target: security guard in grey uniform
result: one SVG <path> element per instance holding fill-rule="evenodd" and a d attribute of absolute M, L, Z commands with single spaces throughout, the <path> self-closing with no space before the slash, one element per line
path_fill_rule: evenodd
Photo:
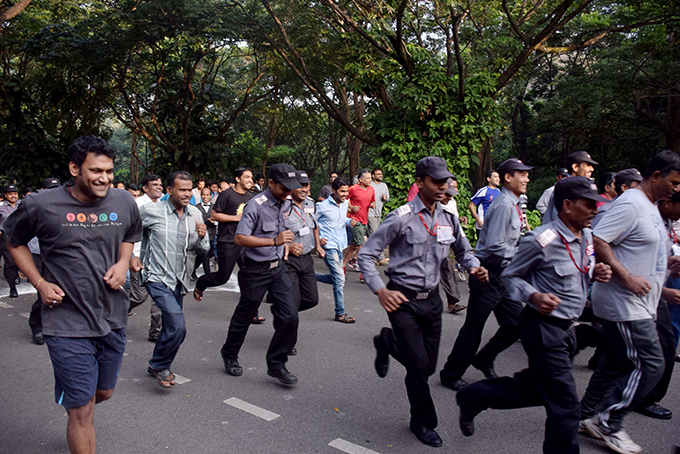
<path fill-rule="evenodd" d="M 9 294 L 10 299 L 18 297 L 18 293 L 16 287 L 19 276 L 17 267 L 7 248 L 6 243 L 7 240 L 2 229 L 2 225 L 7 218 L 18 208 L 21 202 L 18 199 L 18 188 L 13 183 L 4 188 L 4 201 L 0 202 L 0 253 L 3 259 L 3 273 L 10 289 Z"/>
<path fill-rule="evenodd" d="M 294 299 L 298 312 L 310 309 L 318 305 L 319 299 L 313 259 L 310 253 L 315 249 L 321 258 L 326 254 L 320 245 L 319 232 L 315 218 L 315 202 L 309 197 L 310 181 L 306 172 L 301 170 L 296 170 L 296 178 L 302 187 L 291 191 L 291 198 L 292 202 L 288 211 L 283 214 L 284 224 L 294 235 L 293 241 L 288 244 L 288 252 L 285 263 L 287 272 L 292 284 Z M 297 351 L 294 346 L 288 355 L 296 355 Z M 271 292 L 267 298 L 267 303 L 273 303 Z"/>
<path fill-rule="evenodd" d="M 287 164 L 273 164 L 270 170 L 270 180 L 268 189 L 253 198 L 246 204 L 234 238 L 236 244 L 243 247 L 242 262 L 238 275 L 238 280 L 241 293 L 240 299 L 231 320 L 226 341 L 221 350 L 226 371 L 229 375 L 240 376 L 244 372 L 238 362 L 238 354 L 243 343 L 249 327 L 267 290 L 271 295 L 275 332 L 270 343 L 267 354 L 268 375 L 278 379 L 282 384 L 291 385 L 297 383 L 298 379 L 285 368 L 290 350 L 295 346 L 297 339 L 298 315 L 294 300 L 292 284 L 283 262 L 284 254 L 284 245 L 293 241 L 294 235 L 285 225 L 284 214 L 290 213 L 292 201 L 287 198 L 291 191 L 301 187 L 296 178 L 295 168 Z"/>
<path fill-rule="evenodd" d="M 516 342 L 519 337 L 517 326 L 523 305 L 509 297 L 506 289 L 500 279 L 500 274 L 515 254 L 520 238 L 526 229 L 526 223 L 521 211 L 519 196 L 525 193 L 529 181 L 528 172 L 532 167 L 524 164 L 518 159 L 512 158 L 503 162 L 497 169 L 503 185 L 500 195 L 491 204 L 485 214 L 485 219 L 476 248 L 475 256 L 480 260 L 482 266 L 489 270 L 490 277 L 488 283 L 481 283 L 473 278 L 469 280 L 470 294 L 465 322 L 459 333 L 452 350 L 440 374 L 441 384 L 457 391 L 467 384 L 462 377 L 470 365 L 482 371 L 486 378 L 496 378 L 493 364 L 496 356 L 501 352 Z M 492 311 L 494 312 L 500 327 L 484 348 L 478 352 L 484 326 Z"/>
<path fill-rule="evenodd" d="M 576 336 L 573 328 L 585 305 L 591 278 L 603 282 L 608 281 L 612 274 L 609 265 L 595 262 L 592 231 L 588 227 L 597 212 L 596 202 L 607 200 L 598 195 L 596 186 L 586 177 L 571 177 L 557 183 L 554 192 L 554 199 L 558 217 L 527 235 L 521 242 L 517 252 L 501 276 L 512 299 L 526 303 L 520 318 L 519 330 L 522 344 L 529 358 L 529 368 L 510 376 L 484 380 L 467 386 L 457 392 L 457 401 L 460 407 L 460 427 L 464 435 L 471 436 L 474 432 L 473 418 L 480 412 L 489 408 L 506 409 L 545 405 L 547 415 L 543 453 L 574 454 L 579 452 L 578 437 L 580 413 L 578 396 L 572 371 L 571 358 L 576 348 Z"/>
<path fill-rule="evenodd" d="M 405 382 L 411 407 L 410 429 L 420 441 L 431 446 L 441 446 L 441 439 L 434 429 L 437 425 L 437 417 L 427 380 L 435 372 L 441 332 L 442 301 L 439 294 L 440 267 L 442 262 L 448 259 L 449 250 L 453 249 L 457 261 L 473 276 L 484 282 L 488 280 L 487 272 L 475 257 L 456 217 L 443 209 L 439 202 L 444 199 L 448 185 L 447 179 L 452 177 L 444 160 L 437 157 L 425 157 L 416 164 L 416 182 L 420 192 L 415 199 L 391 213 L 360 250 L 358 261 L 367 285 L 378 296 L 380 303 L 387 312 L 392 328 L 383 328 L 373 341 L 377 351 L 375 367 L 380 378 L 387 375 L 390 355 L 405 366 L 407 373 Z M 385 286 L 374 263 L 388 245 L 390 257 L 387 273 L 389 281 Z"/>

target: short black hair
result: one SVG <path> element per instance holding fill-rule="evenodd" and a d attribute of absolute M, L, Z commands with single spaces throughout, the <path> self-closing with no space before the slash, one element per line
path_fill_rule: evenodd
<path fill-rule="evenodd" d="M 675 192 L 668 200 L 673 203 L 680 203 L 680 192 Z"/>
<path fill-rule="evenodd" d="M 333 190 L 338 190 L 340 187 L 345 186 L 349 186 L 349 184 L 347 180 L 342 177 L 338 177 L 333 181 L 332 186 L 331 186 Z"/>
<path fill-rule="evenodd" d="M 113 182 L 114 187 L 115 187 L 119 184 L 122 184 L 122 181 L 118 179 L 114 179 Z"/>
<path fill-rule="evenodd" d="M 373 169 L 371 173 L 374 174 L 375 174 L 375 172 L 379 170 L 381 171 L 383 170 L 379 167 L 377 167 Z"/>
<path fill-rule="evenodd" d="M 331 171 L 329 175 L 330 176 L 332 176 L 334 174 L 337 176 L 339 176 L 339 173 L 336 171 Z"/>
<path fill-rule="evenodd" d="M 206 183 L 207 186 L 218 185 L 218 184 L 217 180 L 213 179 L 209 179 Z"/>
<path fill-rule="evenodd" d="M 242 174 L 246 171 L 250 171 L 252 174 L 252 169 L 248 167 L 244 166 L 240 166 L 235 170 L 234 175 L 235 178 L 241 178 Z"/>
<path fill-rule="evenodd" d="M 604 192 L 604 187 L 607 185 L 612 186 L 610 185 L 614 182 L 616 173 L 614 172 L 605 172 L 600 176 L 599 183 L 599 187 L 601 192 Z"/>
<path fill-rule="evenodd" d="M 138 191 L 139 189 L 137 185 L 133 183 L 130 183 L 126 185 L 126 188 L 127 190 Z"/>
<path fill-rule="evenodd" d="M 82 136 L 75 139 L 69 147 L 68 152 L 70 161 L 76 164 L 79 169 L 81 168 L 89 153 L 93 153 L 96 155 L 104 155 L 115 161 L 116 152 L 109 144 L 106 140 L 91 135 L 89 136 Z"/>
<path fill-rule="evenodd" d="M 642 174 L 644 180 L 651 177 L 654 172 L 660 171 L 663 178 L 673 171 L 680 172 L 680 156 L 671 150 L 664 150 L 659 153 L 651 160 Z"/>
<path fill-rule="evenodd" d="M 205 182 L 205 179 L 204 178 L 199 176 L 196 181 L 197 183 L 202 181 Z"/>
<path fill-rule="evenodd" d="M 154 174 L 149 174 L 145 176 L 144 176 L 141 182 L 141 186 L 142 188 L 148 185 L 151 181 L 154 181 L 162 178 L 158 175 Z"/>
<path fill-rule="evenodd" d="M 33 188 L 31 187 L 28 187 L 24 188 L 23 194 L 26 195 L 26 194 L 34 192 Z"/>
<path fill-rule="evenodd" d="M 486 173 L 486 177 L 487 179 L 491 177 L 493 173 L 497 173 L 499 172 L 495 169 L 489 169 Z M 500 177 L 500 174 L 499 175 Z"/>
<path fill-rule="evenodd" d="M 264 175 L 260 174 L 256 174 L 254 179 L 256 180 L 254 181 L 257 181 L 261 179 L 264 179 Z"/>
<path fill-rule="evenodd" d="M 228 179 L 225 183 L 230 184 L 234 184 L 234 185 L 236 184 L 236 180 L 232 178 Z"/>
<path fill-rule="evenodd" d="M 180 179 L 186 181 L 192 181 L 192 176 L 189 172 L 183 171 L 175 171 L 168 176 L 166 185 L 171 188 L 174 187 L 174 186 L 176 179 Z"/>

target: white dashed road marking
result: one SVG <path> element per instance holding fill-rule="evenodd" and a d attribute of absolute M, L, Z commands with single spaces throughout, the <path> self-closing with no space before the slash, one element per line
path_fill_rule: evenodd
<path fill-rule="evenodd" d="M 351 454 L 379 454 L 377 452 L 356 444 L 347 441 L 339 438 L 330 442 L 328 445 L 346 453 Z"/>
<path fill-rule="evenodd" d="M 256 406 L 237 398 L 233 397 L 224 401 L 224 403 L 244 411 L 267 421 L 271 421 L 272 420 L 281 417 L 277 414 Z"/>
<path fill-rule="evenodd" d="M 7 309 L 13 308 L 15 306 L 6 303 L 0 302 L 0 307 Z"/>
<path fill-rule="evenodd" d="M 179 375 L 175 373 L 175 383 L 178 384 L 184 384 L 190 382 L 191 380 L 185 377 Z"/>
<path fill-rule="evenodd" d="M 30 313 L 27 313 L 23 312 L 25 313 L 20 313 L 21 316 L 26 318 L 29 319 L 30 317 Z"/>

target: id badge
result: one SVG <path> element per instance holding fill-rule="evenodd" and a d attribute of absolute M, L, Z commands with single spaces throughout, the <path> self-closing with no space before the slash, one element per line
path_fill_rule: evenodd
<path fill-rule="evenodd" d="M 453 230 L 451 226 L 438 226 L 437 231 L 437 241 L 440 242 L 450 242 L 453 238 Z"/>
<path fill-rule="evenodd" d="M 673 244 L 671 248 L 673 257 L 674 256 L 680 256 L 680 245 L 678 244 Z"/>
<path fill-rule="evenodd" d="M 594 256 L 590 256 L 589 261 L 589 269 L 588 271 L 589 279 L 592 281 L 594 274 L 595 265 L 596 265 Z"/>
<path fill-rule="evenodd" d="M 300 236 L 304 236 L 310 234 L 310 228 L 307 226 L 305 226 L 301 228 L 298 233 L 299 233 Z"/>

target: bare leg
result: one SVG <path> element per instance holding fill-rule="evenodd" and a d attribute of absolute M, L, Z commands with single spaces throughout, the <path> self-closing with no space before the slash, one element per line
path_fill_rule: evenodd
<path fill-rule="evenodd" d="M 96 444 L 95 431 L 93 423 L 93 419 L 95 400 L 94 395 L 89 402 L 83 406 L 68 409 L 67 440 L 69 448 L 72 454 L 95 454 L 96 450 Z"/>
<path fill-rule="evenodd" d="M 353 259 L 355 252 L 356 252 L 358 247 L 354 244 L 350 244 L 347 249 L 347 251 L 344 257 L 343 258 L 343 268 L 346 268 L 347 264 L 352 257 Z"/>

